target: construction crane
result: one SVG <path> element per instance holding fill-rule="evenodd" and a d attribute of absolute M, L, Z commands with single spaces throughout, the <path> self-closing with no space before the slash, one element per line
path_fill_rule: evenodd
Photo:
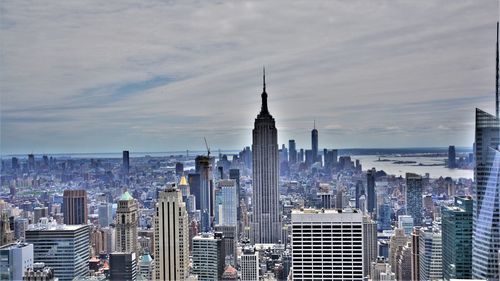
<path fill-rule="evenodd" d="M 210 147 L 209 147 L 206 139 L 204 136 L 204 139 L 207 151 L 207 157 L 210 158 Z"/>

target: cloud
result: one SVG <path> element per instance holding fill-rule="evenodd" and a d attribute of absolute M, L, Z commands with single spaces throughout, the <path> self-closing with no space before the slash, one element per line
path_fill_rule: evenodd
<path fill-rule="evenodd" d="M 43 1 L 24 1 L 6 0 L 0 6 L 0 89 L 1 153 L 49 152 L 102 152 L 126 148 L 137 151 L 203 149 L 202 137 L 209 139 L 213 148 L 236 149 L 250 144 L 253 121 L 260 107 L 261 67 L 266 66 L 270 109 L 277 122 L 280 143 L 286 143 L 289 138 L 296 139 L 298 147 L 309 147 L 312 120 L 316 118 L 320 136 L 320 146 L 328 147 L 445 146 L 449 144 L 468 145 L 472 144 L 474 106 L 493 111 L 495 25 L 498 15 L 497 1 L 366 1 L 260 1 L 256 2 L 208 1 Z"/>

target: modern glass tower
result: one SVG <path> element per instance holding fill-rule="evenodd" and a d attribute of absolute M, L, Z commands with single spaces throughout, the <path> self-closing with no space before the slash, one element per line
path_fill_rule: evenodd
<path fill-rule="evenodd" d="M 476 108 L 476 117 L 475 140 L 476 147 L 475 152 L 475 161 L 476 165 L 474 170 L 475 180 L 475 184 L 473 194 L 473 220 L 472 277 L 477 279 L 498 280 L 499 276 L 498 263 L 498 252 L 500 248 L 500 207 L 499 200 L 500 154 L 499 147 L 500 141 L 499 104 L 499 82 L 498 23 L 497 23 L 496 64 L 496 117 Z"/>
<path fill-rule="evenodd" d="M 405 195 L 406 195 L 405 199 L 406 205 L 406 214 L 412 216 L 415 226 L 420 226 L 422 221 L 422 194 L 423 186 L 422 177 L 419 175 L 411 173 L 406 173 L 406 191 Z"/>
<path fill-rule="evenodd" d="M 263 78 L 262 107 L 260 112 L 255 120 L 253 132 L 252 157 L 253 161 L 253 195 L 252 199 L 253 209 L 253 217 L 251 225 L 251 243 L 278 243 L 281 238 L 281 219 L 279 209 L 279 188 L 278 184 L 279 178 L 279 163 L 277 137 L 277 131 L 274 119 L 268 110 L 267 103 L 267 97 L 265 79 L 265 71 Z"/>
<path fill-rule="evenodd" d="M 471 279 L 472 275 L 472 204 L 472 197 L 455 197 L 455 203 L 451 206 L 442 206 L 442 227 L 443 259 L 443 276 L 444 280 L 457 279 Z"/>

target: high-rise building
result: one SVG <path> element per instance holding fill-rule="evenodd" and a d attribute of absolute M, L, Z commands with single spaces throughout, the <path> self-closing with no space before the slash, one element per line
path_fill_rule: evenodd
<path fill-rule="evenodd" d="M 477 279 L 498 280 L 499 276 L 498 255 L 496 254 L 500 249 L 500 228 L 499 224 L 500 218 L 499 186 L 500 182 L 500 151 L 498 150 L 500 142 L 499 99 L 499 72 L 498 21 L 497 23 L 496 67 L 496 115 L 494 116 L 476 108 L 475 135 L 475 167 L 474 172 L 475 178 L 473 188 L 473 235 L 472 258 L 472 277 Z"/>
<path fill-rule="evenodd" d="M 347 209 L 342 210 L 340 209 L 320 210 L 316 209 L 304 209 L 302 210 L 293 210 L 291 216 L 292 279 L 295 280 L 362 280 L 363 276 L 363 250 L 364 246 L 363 239 L 363 214 L 357 210 Z"/>
<path fill-rule="evenodd" d="M 371 168 L 373 169 L 367 171 L 367 210 L 369 213 L 373 213 L 377 203 L 376 201 L 375 180 L 375 176 L 376 172 L 375 168 Z"/>
<path fill-rule="evenodd" d="M 191 173 L 189 174 L 188 175 L 188 181 L 190 188 L 190 192 L 195 198 L 195 204 L 196 210 L 200 210 L 201 204 L 201 183 L 200 174 L 198 173 Z"/>
<path fill-rule="evenodd" d="M 420 268 L 419 270 L 420 264 L 420 227 L 414 227 L 411 236 L 411 280 L 414 281 L 419 281 L 420 279 Z"/>
<path fill-rule="evenodd" d="M 314 122 L 314 126 L 312 131 L 311 132 L 311 143 L 312 157 L 312 161 L 313 163 L 318 162 L 318 131 L 315 126 L 315 120 Z"/>
<path fill-rule="evenodd" d="M 406 214 L 412 216 L 415 226 L 420 226 L 422 221 L 422 195 L 423 185 L 422 176 L 416 174 L 410 173 L 406 173 L 406 190 L 405 194 L 406 210 Z"/>
<path fill-rule="evenodd" d="M 378 213 L 378 222 L 377 226 L 379 231 L 387 230 L 391 230 L 392 228 L 391 224 L 392 210 L 391 206 L 387 203 L 384 203 L 379 206 Z"/>
<path fill-rule="evenodd" d="M 101 203 L 98 208 L 99 219 L 99 223 L 102 227 L 106 227 L 109 226 L 110 223 L 112 223 L 112 204 L 110 203 Z"/>
<path fill-rule="evenodd" d="M 238 202 L 236 186 L 236 182 L 233 180 L 221 180 L 218 182 L 219 188 L 217 195 L 217 204 L 216 208 L 217 214 L 216 213 L 217 221 L 217 225 L 232 226 L 237 226 L 237 208 Z"/>
<path fill-rule="evenodd" d="M 411 242 L 408 242 L 402 249 L 400 254 L 398 258 L 397 259 L 397 268 L 395 269 L 396 279 L 399 280 L 412 280 L 411 267 L 411 262 L 412 252 Z"/>
<path fill-rule="evenodd" d="M 444 280 L 457 279 L 472 279 L 472 273 L 472 213 L 473 203 L 471 197 L 456 197 L 453 206 L 443 206 L 441 211 L 442 217 L 443 275 Z"/>
<path fill-rule="evenodd" d="M 199 236 L 195 236 L 193 239 L 193 249 L 192 253 L 193 265 L 193 273 L 198 276 L 198 280 L 202 281 L 213 280 L 220 280 L 224 271 L 224 262 L 223 251 L 222 234 L 216 232 L 215 234 L 205 233 Z"/>
<path fill-rule="evenodd" d="M 212 229 L 211 222 L 214 214 L 213 211 L 213 175 L 211 162 L 209 156 L 200 156 L 202 155 L 196 157 L 195 161 L 196 163 L 196 170 L 200 175 L 200 191 L 199 189 L 200 201 L 201 225 L 201 232 L 208 232 Z"/>
<path fill-rule="evenodd" d="M 434 226 L 432 227 L 424 227 L 420 229 L 420 244 L 419 248 L 420 252 L 419 260 L 419 267 L 421 280 L 440 280 L 443 278 L 442 261 L 442 236 L 439 227 Z"/>
<path fill-rule="evenodd" d="M 216 225 L 215 228 L 215 232 L 219 232 L 222 233 L 223 237 L 224 259 L 225 257 L 226 265 L 230 264 L 234 266 L 236 265 L 237 257 L 237 252 L 236 254 L 238 237 L 236 231 L 236 226 L 232 226 Z"/>
<path fill-rule="evenodd" d="M 155 270 L 156 280 L 183 280 L 187 278 L 189 273 L 189 240 L 188 217 L 185 204 L 182 200 L 182 196 L 180 191 L 174 188 L 169 188 L 160 192 L 156 207 L 155 226 Z"/>
<path fill-rule="evenodd" d="M 132 197 L 128 191 L 125 191 L 118 200 L 118 204 L 116 212 L 116 242 L 115 246 L 117 252 L 134 253 L 138 253 L 138 206 L 136 200 Z"/>
<path fill-rule="evenodd" d="M 26 243 L 12 243 L 0 247 L 0 280 L 22 280 L 25 271 L 32 266 L 34 260 L 33 251 L 33 245 Z"/>
<path fill-rule="evenodd" d="M 22 279 L 19 280 L 28 281 L 58 281 L 59 279 L 54 275 L 54 271 L 52 268 L 45 266 L 44 262 L 40 262 L 38 263 L 33 263 L 33 266 L 28 268 L 24 273 L 24 275 Z"/>
<path fill-rule="evenodd" d="M 33 154 L 28 154 L 28 169 L 30 172 L 35 170 L 35 158 Z"/>
<path fill-rule="evenodd" d="M 63 196 L 63 200 L 62 211 L 64 215 L 64 223 L 68 225 L 74 225 L 87 224 L 88 213 L 87 204 L 87 192 L 84 190 L 64 190 Z"/>
<path fill-rule="evenodd" d="M 279 166 L 277 136 L 277 131 L 274 119 L 268 110 L 265 77 L 265 72 L 263 77 L 262 108 L 255 121 L 253 132 L 252 157 L 253 161 L 253 195 L 252 199 L 253 209 L 253 213 L 251 227 L 251 239 L 252 243 L 278 243 L 281 239 L 281 221 L 279 195 L 279 187 L 278 183 L 279 179 Z"/>
<path fill-rule="evenodd" d="M 39 221 L 40 218 L 44 217 L 48 217 L 49 213 L 48 211 L 48 207 L 35 207 L 34 210 L 34 221 L 35 223 Z"/>
<path fill-rule="evenodd" d="M 137 261 L 136 256 L 134 252 L 126 252 L 128 253 L 120 252 L 114 252 L 109 255 L 110 276 L 109 280 L 114 281 L 133 281 L 137 280 Z"/>
<path fill-rule="evenodd" d="M 294 164 L 297 163 L 297 153 L 295 140 L 291 139 L 293 140 L 289 140 L 289 160 L 290 164 Z"/>
<path fill-rule="evenodd" d="M 146 280 L 153 280 L 155 277 L 154 271 L 155 267 L 155 262 L 152 258 L 148 253 L 146 253 L 139 258 L 138 268 L 138 272 L 140 276 Z"/>
<path fill-rule="evenodd" d="M 363 253 L 363 275 L 365 276 L 370 273 L 370 267 L 371 263 L 376 261 L 378 256 L 377 233 L 377 225 L 376 221 L 374 221 L 368 216 L 363 216 L 363 238 L 364 242 Z"/>
<path fill-rule="evenodd" d="M 89 227 L 86 225 L 59 225 L 43 222 L 35 225 L 31 225 L 26 232 L 26 243 L 33 244 L 34 258 L 34 262 L 42 262 L 47 266 L 53 268 L 55 277 L 59 278 L 60 281 L 71 281 L 73 278 L 88 275 L 89 246 Z"/>
<path fill-rule="evenodd" d="M 258 251 L 255 251 L 253 247 L 249 246 L 245 246 L 242 250 L 241 261 L 240 272 L 241 270 L 241 276 L 240 281 L 252 281 L 259 280 L 259 256 Z"/>
<path fill-rule="evenodd" d="M 392 269 L 396 269 L 397 259 L 398 258 L 397 253 L 398 247 L 402 247 L 406 245 L 408 241 L 407 237 L 405 236 L 404 231 L 402 228 L 396 228 L 394 234 L 390 239 L 389 246 L 389 262 L 391 266 Z"/>
<path fill-rule="evenodd" d="M 184 171 L 184 164 L 181 162 L 177 162 L 175 166 L 176 175 L 179 177 L 181 177 L 183 175 Z"/>
<path fill-rule="evenodd" d="M 413 219 L 411 216 L 405 215 L 399 215 L 398 218 L 398 228 L 400 228 L 404 230 L 404 234 L 408 236 L 409 235 L 411 235 L 414 226 L 413 223 Z"/>
<path fill-rule="evenodd" d="M 14 239 L 20 239 L 24 240 L 25 236 L 25 232 L 28 228 L 28 220 L 27 218 L 17 217 L 14 221 Z"/>
<path fill-rule="evenodd" d="M 305 161 L 304 160 L 305 154 L 304 149 L 301 148 L 299 151 L 297 158 L 297 162 L 301 163 Z"/>
<path fill-rule="evenodd" d="M 0 246 L 6 245 L 11 243 L 14 242 L 14 232 L 11 230 L 9 217 L 7 213 L 8 212 L 3 212 L 0 217 Z"/>
<path fill-rule="evenodd" d="M 126 150 L 122 152 L 122 170 L 123 174 L 125 177 L 129 175 L 130 164 L 129 159 L 129 151 L 126 151 Z"/>
<path fill-rule="evenodd" d="M 456 155 L 455 146 L 449 146 L 448 153 L 448 168 L 456 168 Z"/>

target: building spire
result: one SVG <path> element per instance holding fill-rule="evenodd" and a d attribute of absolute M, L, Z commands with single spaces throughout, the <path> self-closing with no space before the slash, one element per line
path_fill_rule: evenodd
<path fill-rule="evenodd" d="M 266 92 L 266 88 L 265 75 L 265 68 L 263 65 L 263 92 Z"/>
<path fill-rule="evenodd" d="M 315 120 L 314 118 L 313 125 L 313 129 L 316 129 L 315 124 Z"/>
<path fill-rule="evenodd" d="M 499 23 L 497 20 L 497 31 L 496 50 L 496 117 L 499 118 Z"/>
<path fill-rule="evenodd" d="M 265 73 L 265 67 L 263 67 L 263 91 L 261 96 L 262 98 L 262 102 L 261 111 L 260 115 L 269 115 L 269 113 L 267 105 L 267 95 L 266 90 Z"/>

